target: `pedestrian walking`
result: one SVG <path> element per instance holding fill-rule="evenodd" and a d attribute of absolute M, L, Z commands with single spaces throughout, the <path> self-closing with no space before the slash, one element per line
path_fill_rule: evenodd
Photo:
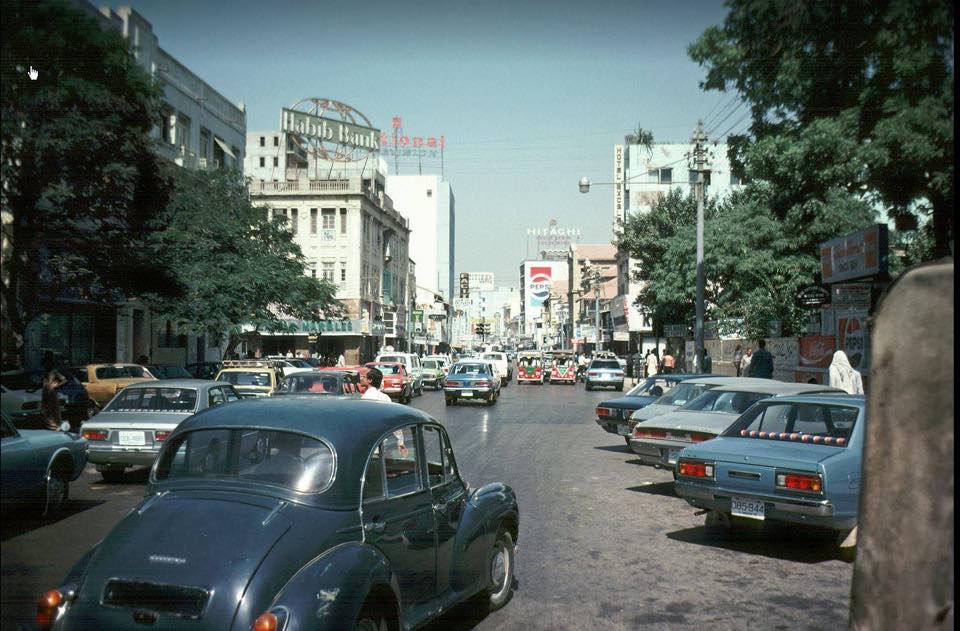
<path fill-rule="evenodd" d="M 57 390 L 68 381 L 54 366 L 53 355 L 51 351 L 46 351 L 43 358 L 44 375 L 41 382 L 42 391 L 41 398 L 41 411 L 45 428 L 54 431 L 60 431 L 61 420 L 60 407 L 60 401 Z"/>
<path fill-rule="evenodd" d="M 709 354 L 706 348 L 702 348 L 702 372 L 706 374 L 712 374 L 712 359 Z"/>
<path fill-rule="evenodd" d="M 861 374 L 851 366 L 849 360 L 844 351 L 839 350 L 834 353 L 832 361 L 829 367 L 829 385 L 843 390 L 849 394 L 864 394 Z"/>
<path fill-rule="evenodd" d="M 741 366 L 743 358 L 743 352 L 741 344 L 737 344 L 733 356 L 733 362 L 736 372 L 736 376 L 739 377 L 741 376 Z"/>
<path fill-rule="evenodd" d="M 676 361 L 674 357 L 670 352 L 669 348 L 666 348 L 663 357 L 661 361 L 661 368 L 660 372 L 664 374 L 670 374 L 674 372 L 675 364 Z"/>
<path fill-rule="evenodd" d="M 639 350 L 633 354 L 632 359 L 634 380 L 636 382 L 645 376 L 643 371 L 645 363 Z"/>
<path fill-rule="evenodd" d="M 646 377 L 653 377 L 659 373 L 659 363 L 658 352 L 656 349 L 652 349 L 648 354 L 646 360 Z"/>
<path fill-rule="evenodd" d="M 336 365 L 339 367 L 342 367 L 346 365 L 345 362 L 345 357 L 343 353 L 341 352 L 338 357 Z"/>
<path fill-rule="evenodd" d="M 750 376 L 756 378 L 773 379 L 773 358 L 771 353 L 766 350 L 766 341 L 761 338 L 758 342 L 758 350 L 753 354 L 750 364 Z"/>
<path fill-rule="evenodd" d="M 752 347 L 748 345 L 744 352 L 741 362 L 741 376 L 746 377 L 750 377 L 750 365 L 752 361 L 753 354 Z"/>

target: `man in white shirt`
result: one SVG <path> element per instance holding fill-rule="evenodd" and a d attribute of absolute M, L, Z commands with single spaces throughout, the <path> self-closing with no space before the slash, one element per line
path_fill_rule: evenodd
<path fill-rule="evenodd" d="M 345 366 L 345 357 L 342 352 L 341 354 L 340 352 L 336 365 L 339 367 Z"/>
<path fill-rule="evenodd" d="M 370 368 L 366 374 L 361 376 L 361 384 L 367 387 L 360 399 L 363 399 L 385 402 L 391 402 L 390 396 L 379 390 L 383 377 L 381 371 L 375 368 Z M 402 430 L 396 430 L 394 434 L 398 442 L 398 449 L 402 457 L 406 457 L 408 451 L 404 443 L 403 434 Z"/>

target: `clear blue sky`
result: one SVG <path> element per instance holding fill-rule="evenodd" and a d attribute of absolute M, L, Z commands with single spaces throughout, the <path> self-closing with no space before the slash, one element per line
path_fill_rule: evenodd
<path fill-rule="evenodd" d="M 582 175 L 601 182 L 611 182 L 613 146 L 638 125 L 653 131 L 656 141 L 687 141 L 697 121 L 729 97 L 698 89 L 704 72 L 686 56 L 686 47 L 708 26 L 721 23 L 726 12 L 719 1 L 598 3 L 485 1 L 366 2 L 133 0 L 130 4 L 152 24 L 161 46 L 232 101 L 246 103 L 248 130 L 277 129 L 281 108 L 308 96 L 330 98 L 350 104 L 388 133 L 393 116 L 401 116 L 407 135 L 446 136 L 445 173 L 456 196 L 456 271 L 493 271 L 499 285 L 516 283 L 517 269 L 527 250 L 526 228 L 543 227 L 554 217 L 561 227 L 580 228 L 583 242 L 604 244 L 612 239 L 612 186 L 597 186 L 587 195 L 578 193 L 577 182 Z M 417 160 L 408 158 L 400 163 L 400 174 L 417 173 Z M 424 161 L 423 173 L 440 173 L 439 160 Z"/>

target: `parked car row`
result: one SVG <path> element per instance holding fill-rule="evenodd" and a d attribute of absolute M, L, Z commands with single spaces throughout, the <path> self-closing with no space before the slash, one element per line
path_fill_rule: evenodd
<path fill-rule="evenodd" d="M 837 531 L 839 544 L 856 525 L 866 404 L 863 396 L 848 395 L 840 389 L 814 384 L 778 382 L 774 380 L 695 375 L 665 375 L 646 379 L 623 397 L 597 405 L 597 423 L 607 432 L 623 435 L 641 465 L 672 471 L 678 495 L 695 507 L 708 511 L 706 524 L 709 531 L 725 531 L 741 520 L 769 520 L 811 525 Z M 653 400 L 652 393 L 663 393 Z"/>

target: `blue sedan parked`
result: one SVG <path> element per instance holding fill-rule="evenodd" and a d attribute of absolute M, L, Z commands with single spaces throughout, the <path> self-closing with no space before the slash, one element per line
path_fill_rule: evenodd
<path fill-rule="evenodd" d="M 461 477 L 445 427 L 423 412 L 402 405 L 372 401 L 294 395 L 253 399 L 207 409 L 182 422 L 166 442 L 152 470 L 145 500 L 79 561 L 60 585 L 42 596 L 37 617 L 40 628 L 129 629 L 133 628 L 242 630 L 409 629 L 419 626 L 474 594 L 491 610 L 504 606 L 512 595 L 519 513 L 515 492 L 502 482 L 471 489 Z"/>
<path fill-rule="evenodd" d="M 692 505 L 713 511 L 708 517 L 708 526 L 726 529 L 731 525 L 731 517 L 801 523 L 839 531 L 842 538 L 857 522 L 866 404 L 863 396 L 825 394 L 769 398 L 755 403 L 720 437 L 682 450 L 678 457 L 676 491 Z"/>
<path fill-rule="evenodd" d="M 4 510 L 21 503 L 33 504 L 40 515 L 46 516 L 59 510 L 69 500 L 69 483 L 81 475 L 87 460 L 87 441 L 75 434 L 64 431 L 53 431 L 46 429 L 17 429 L 6 415 L 2 414 L 0 418 L 0 493 Z M 68 430 L 69 423 L 64 421 L 61 427 Z"/>
<path fill-rule="evenodd" d="M 630 441 L 631 428 L 628 422 L 633 412 L 655 402 L 680 382 L 689 379 L 704 376 L 692 374 L 666 374 L 642 379 L 628 392 L 624 396 L 604 401 L 597 405 L 596 410 L 598 425 L 609 433 L 620 435 L 624 437 L 628 446 Z"/>

